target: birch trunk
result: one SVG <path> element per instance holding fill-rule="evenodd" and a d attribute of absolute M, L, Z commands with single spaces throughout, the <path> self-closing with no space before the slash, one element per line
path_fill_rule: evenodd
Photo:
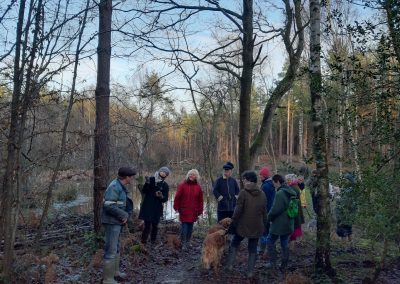
<path fill-rule="evenodd" d="M 320 173 L 320 190 L 317 194 L 319 209 L 317 213 L 317 235 L 316 244 L 315 265 L 317 275 L 327 274 L 331 275 L 333 271 L 330 259 L 330 237 L 331 217 L 329 195 L 328 166 L 327 159 L 327 149 L 325 128 L 323 123 L 322 90 L 321 61 L 320 63 L 321 50 L 320 27 L 321 6 L 320 1 L 314 0 L 310 0 L 310 75 L 311 111 L 311 117 L 313 132 L 314 143 L 313 148 L 314 158 L 316 166 Z"/>

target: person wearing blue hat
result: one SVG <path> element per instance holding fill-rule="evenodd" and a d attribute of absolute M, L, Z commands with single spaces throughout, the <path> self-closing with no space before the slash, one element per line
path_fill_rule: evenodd
<path fill-rule="evenodd" d="M 234 166 L 231 162 L 227 161 L 223 166 L 223 175 L 216 180 L 213 189 L 213 193 L 218 203 L 217 214 L 217 218 L 218 222 L 223 219 L 229 217 L 231 219 L 236 205 L 236 200 L 238 196 L 239 192 L 239 187 L 237 181 L 232 177 L 231 177 Z"/>
<path fill-rule="evenodd" d="M 163 166 L 151 177 L 146 177 L 146 181 L 143 187 L 142 192 L 144 195 L 143 201 L 141 204 L 139 215 L 139 219 L 144 220 L 144 227 L 141 238 L 141 243 L 146 244 L 150 233 L 150 240 L 153 245 L 156 241 L 158 230 L 158 226 L 161 217 L 163 213 L 163 203 L 168 202 L 169 188 L 169 184 L 164 180 L 169 176 L 170 172 L 169 167 Z"/>

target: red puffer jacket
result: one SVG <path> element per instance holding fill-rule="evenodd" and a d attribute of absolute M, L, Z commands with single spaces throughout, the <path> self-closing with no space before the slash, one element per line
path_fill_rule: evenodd
<path fill-rule="evenodd" d="M 174 207 L 173 205 L 175 211 L 179 212 L 179 217 L 181 222 L 186 222 L 191 223 L 195 222 L 198 218 L 203 212 L 203 193 L 200 185 L 196 182 L 192 182 L 188 180 L 183 180 L 179 185 L 175 196 L 174 203 Z"/>

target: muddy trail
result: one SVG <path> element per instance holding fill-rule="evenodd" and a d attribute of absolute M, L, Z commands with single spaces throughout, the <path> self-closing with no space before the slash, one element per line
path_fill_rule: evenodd
<path fill-rule="evenodd" d="M 119 283 L 313 283 L 317 282 L 313 277 L 313 265 L 315 249 L 315 231 L 306 231 L 301 240 L 290 253 L 290 261 L 286 274 L 276 270 L 269 271 L 263 267 L 268 261 L 267 256 L 259 255 L 256 264 L 255 276 L 249 280 L 245 275 L 247 264 L 247 243 L 243 240 L 236 259 L 233 272 L 227 272 L 226 267 L 229 242 L 227 242 L 218 275 L 213 270 L 205 271 L 201 266 L 201 250 L 207 227 L 199 225 L 195 227 L 190 248 L 183 250 L 172 242 L 178 234 L 179 223 L 169 223 L 160 225 L 159 240 L 155 245 L 143 245 L 139 242 L 141 233 L 139 229 L 138 223 L 131 224 L 130 229 L 126 228 L 121 239 L 121 270 L 127 274 L 128 278 Z M 60 220 L 50 228 L 57 229 L 70 227 L 71 223 L 78 229 L 80 223 L 85 225 L 82 230 L 76 229 L 71 233 L 67 233 L 41 242 L 40 248 L 28 246 L 18 248 L 15 268 L 16 274 L 13 283 L 102 283 L 102 249 L 96 251 L 96 238 L 86 227 L 91 218 L 86 216 L 68 220 Z M 382 249 L 360 240 L 356 241 L 356 245 L 351 250 L 344 241 L 333 239 L 332 244 L 331 259 L 337 275 L 332 279 L 326 279 L 318 283 L 366 283 L 366 277 L 372 277 L 377 263 L 379 263 L 379 253 Z M 397 250 L 392 250 L 376 283 L 400 283 L 400 258 Z M 54 256 L 54 261 L 50 264 L 48 256 Z"/>

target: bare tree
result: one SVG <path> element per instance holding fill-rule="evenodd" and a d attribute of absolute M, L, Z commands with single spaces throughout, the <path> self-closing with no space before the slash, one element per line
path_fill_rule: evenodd
<path fill-rule="evenodd" d="M 101 229 L 101 210 L 104 191 L 106 190 L 109 179 L 109 155 L 110 151 L 109 146 L 109 120 L 110 98 L 110 73 L 111 51 L 111 34 L 112 12 L 112 0 L 101 0 L 99 4 L 99 28 L 98 45 L 97 54 L 98 52 L 97 66 L 98 70 L 97 75 L 97 81 L 95 94 L 96 102 L 96 123 L 94 137 L 94 188 L 93 202 L 94 218 L 94 229 L 97 234 Z"/>

